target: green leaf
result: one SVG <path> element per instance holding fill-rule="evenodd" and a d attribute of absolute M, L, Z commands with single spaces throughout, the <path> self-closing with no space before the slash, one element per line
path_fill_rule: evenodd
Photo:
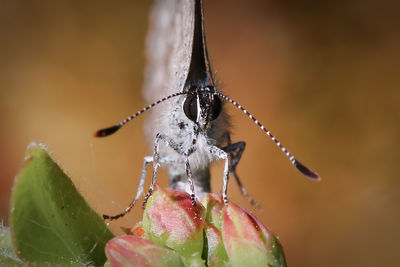
<path fill-rule="evenodd" d="M 10 222 L 13 242 L 17 255 L 26 262 L 35 265 L 72 265 L 76 266 L 83 265 L 103 265 L 106 260 L 104 251 L 105 243 L 113 236 L 99 215 L 93 210 L 89 206 L 74 186 L 71 180 L 60 168 L 49 155 L 44 146 L 32 143 L 28 148 L 24 164 L 16 179 L 12 193 Z"/>
<path fill-rule="evenodd" d="M 12 246 L 10 233 L 9 228 L 4 227 L 1 222 L 0 225 L 0 266 L 28 266 L 24 263 L 16 256 Z"/>

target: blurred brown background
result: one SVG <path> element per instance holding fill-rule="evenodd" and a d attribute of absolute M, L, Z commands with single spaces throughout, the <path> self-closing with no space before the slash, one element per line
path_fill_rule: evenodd
<path fill-rule="evenodd" d="M 289 5 L 276 1 L 209 1 L 205 2 L 207 42 L 214 69 L 226 93 L 248 109 L 260 120 L 303 162 L 318 172 L 323 178 L 321 182 L 311 182 L 300 175 L 267 137 L 244 115 L 230 107 L 234 125 L 233 140 L 247 140 L 247 147 L 238 170 L 248 191 L 263 205 L 265 212 L 255 211 L 240 194 L 234 182 L 230 183 L 229 198 L 253 211 L 279 236 L 285 249 L 289 266 L 393 266 L 397 263 L 400 235 L 400 184 L 399 180 L 400 116 L 400 22 L 394 1 L 291 1 Z M 126 1 L 115 3 L 108 1 L 17 1 L 7 0 L 0 3 L 0 151 L 0 215 L 7 225 L 10 192 L 13 180 L 22 163 L 26 147 L 31 141 L 44 142 L 60 162 L 85 197 L 99 213 L 118 213 L 129 203 L 135 192 L 143 157 L 149 153 L 142 131 L 143 116 L 112 137 L 96 140 L 91 135 L 96 129 L 113 124 L 147 104 L 142 100 L 141 93 L 145 60 L 144 45 L 151 1 Z M 131 226 L 140 218 L 142 210 L 138 207 L 125 218 L 109 225 L 118 234 L 119 225 Z M 219 191 L 222 183 L 222 164 L 216 164 L 213 174 L 214 191 Z M 166 185 L 165 174 L 159 181 Z"/>

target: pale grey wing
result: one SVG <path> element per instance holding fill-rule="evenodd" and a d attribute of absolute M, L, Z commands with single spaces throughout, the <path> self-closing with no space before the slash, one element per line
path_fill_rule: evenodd
<path fill-rule="evenodd" d="M 174 93 L 182 91 L 187 77 L 190 63 L 192 49 L 194 20 L 194 0 L 157 0 L 151 12 L 149 31 L 147 41 L 147 64 L 143 89 L 144 98 L 147 102 L 151 103 L 164 96 Z"/>
<path fill-rule="evenodd" d="M 144 97 L 147 103 L 151 103 L 165 96 L 178 92 L 182 92 L 184 87 L 189 70 L 192 49 L 194 26 L 194 0 L 156 0 L 150 16 L 150 22 L 146 48 L 147 62 L 143 91 Z M 182 96 L 174 99 L 168 100 L 154 108 L 149 113 L 145 125 L 145 133 L 150 145 L 153 147 L 155 137 L 157 133 L 163 132 L 170 127 L 169 119 L 172 111 L 181 105 Z"/>

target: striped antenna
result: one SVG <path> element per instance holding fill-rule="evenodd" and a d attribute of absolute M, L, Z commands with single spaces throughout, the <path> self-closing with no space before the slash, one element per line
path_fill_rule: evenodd
<path fill-rule="evenodd" d="M 214 94 L 218 95 L 220 97 L 229 102 L 239 109 L 251 119 L 252 119 L 257 126 L 266 133 L 285 154 L 287 157 L 296 168 L 299 171 L 304 175 L 309 178 L 313 180 L 320 180 L 320 178 L 318 174 L 307 167 L 298 161 L 280 142 L 271 134 L 269 130 L 264 127 L 258 120 L 245 109 L 235 101 L 232 99 L 218 92 L 214 92 Z"/>
<path fill-rule="evenodd" d="M 145 107 L 134 114 L 130 116 L 113 126 L 101 129 L 95 132 L 94 135 L 96 137 L 105 137 L 115 133 L 117 131 L 123 126 L 146 111 L 159 104 L 165 101 L 174 97 L 182 95 L 187 94 L 187 92 L 178 92 L 165 97 Z"/>

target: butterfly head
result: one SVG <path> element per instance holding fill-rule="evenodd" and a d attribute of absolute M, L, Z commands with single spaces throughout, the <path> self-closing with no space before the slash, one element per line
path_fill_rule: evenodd
<path fill-rule="evenodd" d="M 189 91 L 185 100 L 183 103 L 183 110 L 187 118 L 188 118 L 198 125 L 202 130 L 205 130 L 211 121 L 215 120 L 218 117 L 222 110 L 222 104 L 220 99 L 217 95 L 215 89 L 211 85 L 206 87 L 192 87 Z"/>

